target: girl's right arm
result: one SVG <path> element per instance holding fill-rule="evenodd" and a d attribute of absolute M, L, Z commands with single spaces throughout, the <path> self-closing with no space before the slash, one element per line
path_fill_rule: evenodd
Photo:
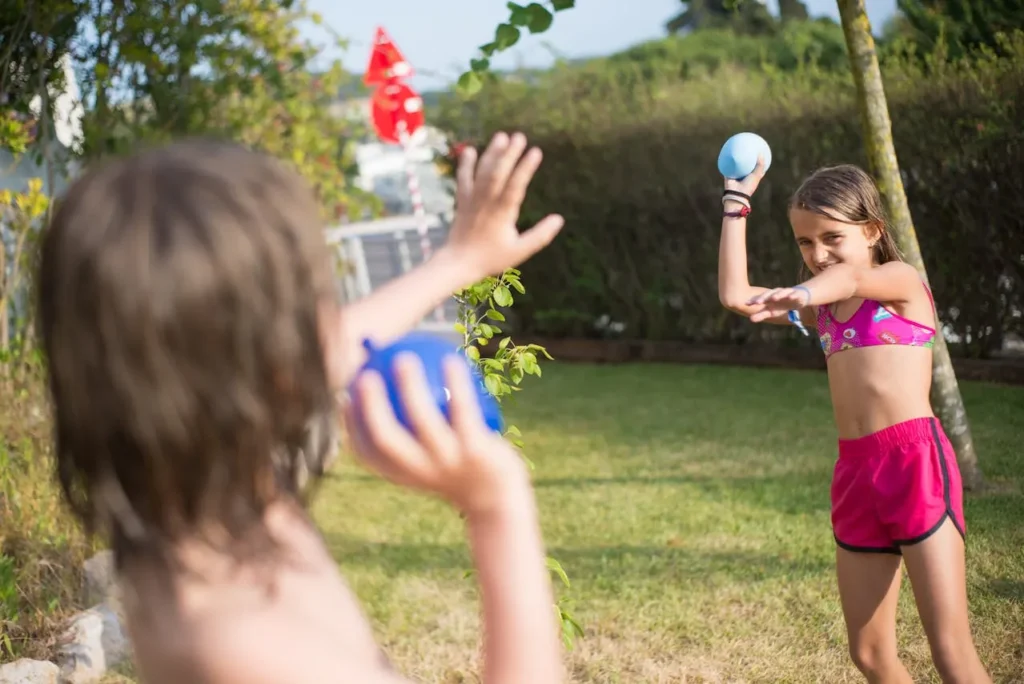
<path fill-rule="evenodd" d="M 724 307 L 746 317 L 764 308 L 747 304 L 751 299 L 771 289 L 752 285 L 749 281 L 746 241 L 746 229 L 747 221 L 746 217 L 723 215 L 723 220 L 719 252 L 718 285 L 719 299 Z M 764 175 L 763 164 L 759 162 L 753 173 L 741 181 L 725 180 L 725 188 L 751 196 Z M 740 202 L 726 199 L 723 206 L 723 214 L 737 213 L 743 206 Z M 760 322 L 784 325 L 792 325 L 785 313 Z M 805 308 L 799 311 L 804 325 L 813 320 L 813 313 Z"/>

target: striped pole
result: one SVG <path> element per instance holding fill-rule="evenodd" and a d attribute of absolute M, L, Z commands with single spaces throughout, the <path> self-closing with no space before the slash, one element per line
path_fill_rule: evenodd
<path fill-rule="evenodd" d="M 401 120 L 398 124 L 399 139 L 405 155 L 408 186 L 413 207 L 413 213 L 417 220 L 417 226 L 424 263 L 431 257 L 432 247 L 428 234 L 429 228 L 423 203 L 422 194 L 411 156 L 412 146 L 405 122 Z"/>
<path fill-rule="evenodd" d="M 399 120 L 398 125 L 398 134 L 405 158 L 408 186 L 413 207 L 413 212 L 416 219 L 422 255 L 422 263 L 428 261 L 432 253 L 432 247 L 429 237 L 429 229 L 421 191 L 414 163 L 411 157 L 412 143 L 405 121 Z M 443 307 L 439 306 L 433 311 L 434 319 L 440 322 L 444 320 Z"/>

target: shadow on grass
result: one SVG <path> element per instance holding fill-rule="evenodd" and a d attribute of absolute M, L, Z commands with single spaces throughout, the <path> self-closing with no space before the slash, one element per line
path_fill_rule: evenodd
<path fill-rule="evenodd" d="M 779 578 L 798 579 L 818 574 L 831 568 L 831 561 L 814 558 L 786 557 L 769 553 L 739 550 L 723 551 L 694 550 L 668 544 L 664 546 L 644 545 L 615 545 L 587 548 L 553 547 L 547 553 L 571 569 L 574 580 L 592 585 L 607 582 L 612 590 L 630 573 L 646 582 L 705 582 L 720 579 L 748 582 Z M 372 543 L 340 535 L 328 535 L 326 539 L 329 548 L 342 567 L 373 567 L 390 576 L 440 571 L 463 572 L 472 567 L 467 549 L 461 545 Z"/>
<path fill-rule="evenodd" d="M 618 487 L 650 486 L 654 487 L 671 486 L 694 488 L 712 501 L 733 502 L 762 508 L 789 515 L 803 515 L 830 511 L 829 487 L 831 474 L 824 470 L 807 472 L 795 472 L 774 476 L 757 476 L 699 475 L 679 474 L 595 477 L 539 478 L 533 484 L 538 491 L 554 488 L 581 490 L 606 487 L 612 490 Z M 614 505 L 614 492 L 608 492 L 608 505 Z"/>
<path fill-rule="evenodd" d="M 1001 579 L 993 579 L 988 582 L 986 587 L 988 592 L 999 598 L 1007 599 L 1020 604 L 1024 604 L 1024 580 L 1017 578 L 1003 578 Z"/>

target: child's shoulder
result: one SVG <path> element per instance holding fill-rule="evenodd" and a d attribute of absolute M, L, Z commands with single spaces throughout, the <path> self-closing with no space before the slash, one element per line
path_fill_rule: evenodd
<path fill-rule="evenodd" d="M 308 682 L 364 682 L 371 684 L 399 681 L 387 677 L 387 670 L 367 624 L 355 601 L 338 595 L 336 587 L 322 595 L 315 586 L 309 586 L 296 595 L 295 588 L 286 580 L 274 589 L 275 596 L 258 604 L 245 600 L 240 604 L 229 601 L 194 625 L 193 656 L 197 670 L 208 674 L 205 680 L 211 684 L 243 682 L 258 684 L 304 684 Z"/>
<path fill-rule="evenodd" d="M 283 684 L 318 681 L 328 682 L 340 672 L 352 671 L 359 664 L 348 657 L 343 644 L 329 638 L 336 631 L 320 629 L 321 623 L 301 619 L 284 611 L 265 611 L 259 614 L 224 616 L 196 628 L 193 656 L 197 670 L 205 673 L 205 681 L 211 684 L 245 682 L 254 684 L 271 683 Z"/>
<path fill-rule="evenodd" d="M 922 277 L 916 268 L 910 264 L 903 261 L 890 261 L 885 263 L 874 266 L 873 269 L 878 273 L 883 273 L 895 275 L 902 277 L 913 278 L 922 281 Z"/>
<path fill-rule="evenodd" d="M 308 521 L 286 512 L 270 515 L 273 531 L 282 544 L 277 557 L 258 562 L 224 563 L 221 554 L 195 556 L 205 573 L 178 575 L 174 594 L 147 580 L 145 574 L 131 572 L 134 600 L 127 606 L 136 639 L 143 647 L 136 650 L 141 671 L 155 673 L 159 682 L 201 681 L 213 684 L 232 682 L 291 684 L 289 683 L 357 681 L 369 684 L 389 682 L 379 648 L 355 596 L 343 580 L 334 561 Z M 200 678 L 188 673 L 203 673 Z"/>

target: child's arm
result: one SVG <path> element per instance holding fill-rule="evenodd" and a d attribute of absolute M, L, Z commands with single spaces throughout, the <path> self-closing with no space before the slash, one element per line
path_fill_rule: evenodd
<path fill-rule="evenodd" d="M 524 135 L 497 133 L 477 162 L 475 150 L 468 148 L 461 155 L 457 172 L 456 213 L 448 241 L 429 261 L 342 310 L 339 323 L 343 344 L 338 361 L 341 376 L 337 381 L 343 386 L 363 360 L 362 340 L 370 336 L 379 344 L 385 344 L 414 327 L 421 319 L 453 293 L 489 275 L 496 275 L 523 262 L 551 242 L 564 223 L 560 216 L 550 215 L 529 230 L 519 233 L 515 225 L 528 186 L 541 161 L 541 151 L 535 148 L 524 154 L 527 142 Z"/>
<path fill-rule="evenodd" d="M 488 684 L 530 682 L 549 684 L 562 681 L 560 642 L 553 605 L 554 601 L 533 492 L 524 472 L 522 479 L 509 485 L 504 503 L 488 515 L 466 516 L 470 547 L 481 593 L 484 628 L 484 650 L 483 683 Z M 520 460 L 520 456 L 506 446 L 503 457 Z"/>
<path fill-rule="evenodd" d="M 871 268 L 856 268 L 846 264 L 836 264 L 801 284 L 794 287 L 771 290 L 752 297 L 748 304 L 752 311 L 751 320 L 757 322 L 777 317 L 780 312 L 796 306 L 810 307 L 824 305 L 854 297 L 884 302 L 905 303 L 923 292 L 921 276 L 913 266 L 902 262 L 892 262 Z"/>
<path fill-rule="evenodd" d="M 381 377 L 372 371 L 357 378 L 352 399 L 345 405 L 345 419 L 353 450 L 363 464 L 396 484 L 443 498 L 464 516 L 482 601 L 484 643 L 483 684 L 560 684 L 564 678 L 554 600 L 529 473 L 519 453 L 483 423 L 471 376 L 463 359 L 445 363 L 445 386 L 450 390 L 450 424 L 440 412 L 430 392 L 421 362 L 411 354 L 396 359 L 395 374 L 413 433 L 398 423 Z M 299 625 L 281 623 L 279 612 L 235 623 L 232 629 L 218 629 L 202 642 L 209 651 L 206 682 L 214 682 L 378 684 L 403 684 L 409 681 L 394 672 L 368 645 L 370 630 L 362 615 L 336 615 L 334 624 L 309 624 L 305 607 L 299 606 L 296 613 L 305 620 Z M 288 635 L 282 648 L 262 651 L 252 658 L 252 644 L 264 642 L 275 634 Z"/>
<path fill-rule="evenodd" d="M 483 679 L 484 684 L 555 684 L 563 680 L 560 640 L 536 507 L 528 473 L 521 457 L 504 439 L 489 430 L 483 422 L 465 362 L 448 363 L 445 369 L 446 385 L 450 390 L 450 426 L 438 410 L 427 388 L 423 368 L 415 357 L 401 359 L 395 364 L 399 387 L 416 437 L 397 423 L 380 377 L 369 373 L 356 380 L 356 403 L 347 405 L 346 422 L 355 450 L 365 464 L 398 484 L 439 496 L 457 508 L 465 518 L 483 605 L 484 656 Z"/>
<path fill-rule="evenodd" d="M 759 306 L 751 306 L 750 301 L 755 297 L 771 291 L 769 288 L 754 286 L 749 283 L 746 241 L 746 230 L 747 218 L 740 216 L 723 216 L 719 253 L 718 286 L 720 301 L 724 307 L 734 312 L 748 317 L 759 310 Z M 737 190 L 747 195 L 752 195 L 763 175 L 763 165 L 759 162 L 758 166 L 752 174 L 741 182 L 726 180 L 726 188 Z M 787 317 L 788 311 L 783 311 L 758 321 L 784 325 L 791 324 Z M 739 211 L 743 205 L 737 202 L 727 200 L 724 204 L 724 213 L 734 213 Z M 813 324 L 813 314 L 803 307 L 800 311 L 801 318 L 805 325 Z"/>
<path fill-rule="evenodd" d="M 905 303 L 923 292 L 921 276 L 913 266 L 903 262 L 891 262 L 872 268 L 855 268 L 846 264 L 836 264 L 801 284 L 810 292 L 809 305 L 823 305 L 855 297 L 863 298 L 883 302 L 892 302 Z"/>

